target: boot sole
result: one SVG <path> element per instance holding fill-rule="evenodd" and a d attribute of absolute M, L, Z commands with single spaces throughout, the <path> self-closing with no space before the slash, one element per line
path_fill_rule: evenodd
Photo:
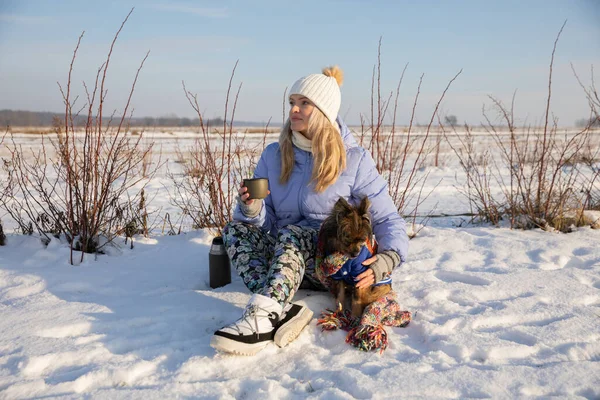
<path fill-rule="evenodd" d="M 254 355 L 267 346 L 271 341 L 265 341 L 251 344 L 235 341 L 222 336 L 213 335 L 210 342 L 210 346 L 220 352 L 238 355 L 250 356 Z"/>
<path fill-rule="evenodd" d="M 285 347 L 299 336 L 302 331 L 310 322 L 313 316 L 313 312 L 309 308 L 304 308 L 302 312 L 292 318 L 277 330 L 274 336 L 274 341 L 277 346 L 281 347 Z"/>

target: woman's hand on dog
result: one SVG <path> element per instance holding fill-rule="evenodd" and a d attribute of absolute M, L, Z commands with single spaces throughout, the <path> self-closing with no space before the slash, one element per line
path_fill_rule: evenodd
<path fill-rule="evenodd" d="M 355 278 L 357 282 L 355 286 L 358 288 L 369 287 L 375 283 L 375 277 L 374 272 L 371 268 L 367 268 L 367 270 L 360 274 Z M 375 255 L 370 258 L 365 260 L 361 265 L 368 266 L 373 263 L 377 260 L 377 256 Z"/>
<path fill-rule="evenodd" d="M 240 198 L 244 204 L 249 205 L 251 205 L 254 201 L 254 199 L 247 200 L 249 199 L 247 198 L 251 195 L 248 193 L 247 192 L 247 187 L 243 186 L 237 191 L 240 197 Z M 268 189 L 267 194 L 270 194 L 270 190 L 269 191 Z"/>

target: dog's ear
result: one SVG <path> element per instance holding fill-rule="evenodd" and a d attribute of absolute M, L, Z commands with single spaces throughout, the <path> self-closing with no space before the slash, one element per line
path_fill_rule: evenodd
<path fill-rule="evenodd" d="M 336 214 L 336 219 L 338 223 L 339 221 L 340 214 L 346 214 L 352 211 L 352 206 L 342 197 L 340 197 L 335 204 L 333 208 L 333 213 Z"/>
<path fill-rule="evenodd" d="M 353 208 L 352 207 L 345 198 L 341 197 L 337 200 L 337 201 L 334 207 L 335 209 L 340 210 L 349 211 Z"/>
<path fill-rule="evenodd" d="M 364 218 L 370 221 L 369 208 L 371 204 L 369 198 L 365 196 L 361 201 L 359 207 L 358 206 L 358 211 L 362 218 Z"/>

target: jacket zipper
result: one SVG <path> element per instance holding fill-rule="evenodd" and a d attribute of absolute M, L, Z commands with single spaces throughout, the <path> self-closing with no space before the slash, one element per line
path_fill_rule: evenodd
<path fill-rule="evenodd" d="M 312 154 L 308 152 L 305 152 L 305 163 L 305 167 L 303 173 L 303 180 L 299 191 L 298 200 L 298 209 L 301 217 L 305 217 L 302 211 L 302 202 L 303 192 L 306 186 L 307 187 L 308 187 L 308 183 L 306 180 L 307 170 L 306 165 L 307 165 L 311 164 L 308 162 L 312 159 Z M 306 185 L 304 184 L 305 180 L 307 182 Z"/>

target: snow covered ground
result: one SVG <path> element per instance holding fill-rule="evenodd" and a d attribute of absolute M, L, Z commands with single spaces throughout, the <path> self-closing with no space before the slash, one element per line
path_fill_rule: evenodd
<path fill-rule="evenodd" d="M 8 234 L 7 246 L 0 247 L 0 399 L 41 398 L 233 398 L 237 399 L 292 398 L 340 399 L 359 398 L 573 398 L 600 399 L 600 231 L 582 227 L 569 234 L 487 227 L 457 227 L 457 221 L 434 220 L 410 242 L 410 261 L 394 272 L 394 287 L 404 308 L 413 312 L 414 319 L 407 328 L 388 328 L 390 346 L 383 354 L 360 352 L 344 342 L 344 332 L 321 332 L 314 319 L 297 340 L 284 349 L 271 345 L 253 357 L 218 355 L 208 344 L 213 331 L 238 317 L 250 294 L 235 275 L 232 284 L 213 290 L 208 286 L 208 253 L 211 236 L 207 231 L 193 231 L 179 236 L 137 237 L 133 251 L 123 244 L 110 248 L 109 255 L 90 256 L 78 267 L 68 265 L 68 246 L 55 239 L 45 248 L 37 238 Z M 429 204 L 437 204 L 440 211 L 468 211 L 456 190 L 456 166 L 431 169 L 431 186 L 443 178 Z M 334 304 L 326 293 L 301 291 L 297 297 L 317 314 Z M 167 196 L 156 196 L 159 206 L 169 207 Z"/>

